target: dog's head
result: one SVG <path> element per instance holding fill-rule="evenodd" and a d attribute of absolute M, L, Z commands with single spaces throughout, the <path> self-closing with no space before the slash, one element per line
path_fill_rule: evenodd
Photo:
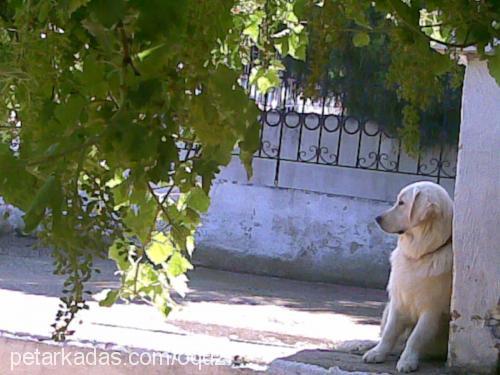
<path fill-rule="evenodd" d="M 384 232 L 392 233 L 403 234 L 415 228 L 438 219 L 450 226 L 451 231 L 452 210 L 453 203 L 447 192 L 440 185 L 426 181 L 422 181 L 409 185 L 401 190 L 393 207 L 376 217 L 376 221 Z"/>

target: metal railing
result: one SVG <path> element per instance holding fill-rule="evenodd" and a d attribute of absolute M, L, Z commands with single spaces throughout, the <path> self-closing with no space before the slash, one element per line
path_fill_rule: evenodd
<path fill-rule="evenodd" d="M 440 183 L 445 179 L 455 179 L 457 146 L 452 146 L 444 142 L 444 136 L 441 140 L 436 140 L 436 146 L 419 150 L 417 157 L 410 157 L 403 149 L 401 139 L 387 133 L 384 129 L 368 119 L 363 119 L 344 115 L 341 106 L 337 104 L 333 98 L 323 98 L 318 101 L 305 100 L 294 93 L 292 84 L 284 82 L 282 86 L 265 95 L 259 94 L 243 77 L 242 82 L 261 110 L 260 120 L 261 126 L 260 139 L 261 147 L 254 157 L 275 160 L 276 164 L 274 180 L 277 186 L 279 182 L 280 169 L 283 162 L 304 163 L 325 166 L 329 166 L 426 177 Z"/>

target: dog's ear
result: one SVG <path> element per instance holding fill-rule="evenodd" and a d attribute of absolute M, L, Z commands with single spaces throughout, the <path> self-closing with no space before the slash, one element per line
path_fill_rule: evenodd
<path fill-rule="evenodd" d="M 428 201 L 424 207 L 422 212 L 418 219 L 418 222 L 421 223 L 425 221 L 429 220 L 435 217 L 439 214 L 440 210 L 438 205 L 436 203 Z"/>
<path fill-rule="evenodd" d="M 421 196 L 421 192 L 417 189 L 415 188 L 412 193 L 413 193 L 409 204 L 409 215 L 408 219 L 410 224 L 414 223 L 417 209 L 417 199 Z"/>
<path fill-rule="evenodd" d="M 440 212 L 439 206 L 435 203 L 430 201 L 428 197 L 420 191 L 415 191 L 411 203 L 409 217 L 409 221 L 412 226 L 415 226 L 421 223 L 430 219 Z"/>

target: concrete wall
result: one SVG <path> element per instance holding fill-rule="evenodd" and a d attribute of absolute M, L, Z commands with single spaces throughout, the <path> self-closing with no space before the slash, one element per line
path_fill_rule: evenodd
<path fill-rule="evenodd" d="M 195 262 L 217 268 L 301 279 L 344 283 L 363 286 L 384 287 L 388 276 L 388 256 L 395 243 L 393 238 L 382 233 L 372 219 L 390 205 L 386 202 L 317 193 L 303 190 L 239 184 L 219 180 L 212 189 L 212 204 L 198 235 L 198 248 L 195 254 Z"/>
<path fill-rule="evenodd" d="M 500 211 L 500 88 L 489 74 L 486 63 L 470 58 L 466 70 L 463 94 L 462 116 L 455 198 L 454 231 L 453 235 L 454 247 L 454 275 L 452 305 L 452 318 L 449 349 L 449 364 L 455 368 L 462 368 L 464 373 L 481 373 L 490 374 L 499 373 L 500 325 Z"/>

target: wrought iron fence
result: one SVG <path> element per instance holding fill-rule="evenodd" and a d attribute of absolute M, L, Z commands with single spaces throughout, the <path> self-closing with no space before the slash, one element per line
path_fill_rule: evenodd
<path fill-rule="evenodd" d="M 261 145 L 255 158 L 276 160 L 274 182 L 279 185 L 280 168 L 283 162 L 302 163 L 417 176 L 429 178 L 441 183 L 444 179 L 453 180 L 456 174 L 456 162 L 457 146 L 451 146 L 442 141 L 432 148 L 419 150 L 417 158 L 413 158 L 404 152 L 401 140 L 389 134 L 382 128 L 372 121 L 345 115 L 333 98 L 323 98 L 318 101 L 304 100 L 293 92 L 293 82 L 284 82 L 281 87 L 265 95 L 260 95 L 243 77 L 242 82 L 261 109 L 260 121 L 261 125 L 260 140 Z"/>

